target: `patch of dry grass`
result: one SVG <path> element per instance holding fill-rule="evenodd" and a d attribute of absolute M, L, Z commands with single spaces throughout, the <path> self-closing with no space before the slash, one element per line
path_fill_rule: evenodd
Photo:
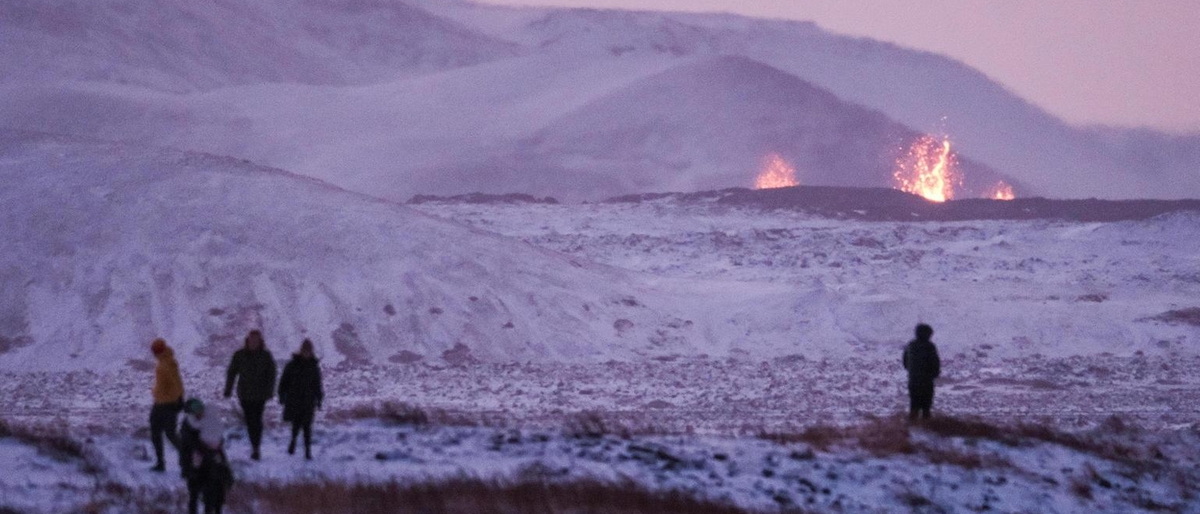
<path fill-rule="evenodd" d="M 47 423 L 31 424 L 19 424 L 0 418 L 0 438 L 13 438 L 23 443 L 36 447 L 40 452 L 58 460 L 84 459 L 84 444 L 72 437 L 61 428 L 67 425 L 64 421 L 52 421 Z"/>
<path fill-rule="evenodd" d="M 1158 315 L 1140 320 L 1155 321 L 1163 322 L 1168 324 L 1179 325 L 1200 326 L 1200 307 L 1192 307 L 1182 309 L 1166 311 Z"/>
<path fill-rule="evenodd" d="M 1046 424 L 1022 423 L 1007 425 L 994 425 L 977 419 L 957 418 L 940 418 L 932 420 L 926 425 L 927 429 L 945 437 L 959 437 L 992 440 L 1011 446 L 1026 444 L 1033 441 L 1057 445 L 1107 460 L 1137 467 L 1144 467 L 1152 462 L 1153 448 L 1142 448 L 1116 441 L 1116 437 L 1131 437 L 1141 431 L 1118 416 L 1112 416 L 1095 429 L 1086 433 L 1073 433 L 1057 430 Z"/>
<path fill-rule="evenodd" d="M 566 415 L 562 423 L 562 431 L 565 436 L 577 438 L 594 438 L 612 435 L 624 439 L 628 439 L 639 436 L 676 435 L 680 432 L 670 430 L 662 426 L 643 420 L 632 420 L 611 414 L 607 414 L 596 411 L 588 410 Z"/>
<path fill-rule="evenodd" d="M 445 481 L 410 484 L 393 483 L 381 484 L 312 483 L 304 484 L 254 484 L 236 488 L 231 495 L 227 511 L 233 514 L 249 513 L 272 514 L 360 513 L 365 514 L 568 514 L 743 514 L 749 511 L 725 504 L 702 500 L 680 492 L 651 492 L 634 483 L 610 483 L 588 480 L 565 483 L 530 481 L 511 483 L 493 482 L 467 478 L 459 478 Z"/>
<path fill-rule="evenodd" d="M 935 445 L 914 441 L 911 429 L 916 428 L 944 438 L 959 438 L 971 440 L 987 440 L 1014 447 L 1042 443 L 1058 445 L 1096 457 L 1140 469 L 1154 465 L 1150 454 L 1154 448 L 1142 448 L 1120 442 L 1116 436 L 1133 436 L 1139 430 L 1117 417 L 1111 418 L 1095 430 L 1079 434 L 1058 431 L 1047 424 L 1024 423 L 1008 424 L 996 424 L 973 418 L 937 417 L 911 425 L 902 415 L 885 418 L 874 418 L 858 425 L 844 426 L 815 425 L 797 432 L 783 433 L 760 433 L 758 437 L 780 443 L 803 443 L 821 451 L 827 451 L 835 447 L 859 448 L 877 457 L 900 455 L 921 455 L 934 464 L 948 464 L 970 469 L 1011 465 L 1000 456 L 977 453 L 945 445 Z"/>
<path fill-rule="evenodd" d="M 849 426 L 815 425 L 807 427 L 798 432 L 760 432 L 757 437 L 783 444 L 796 443 L 804 443 L 818 450 L 827 451 L 837 446 L 852 446 L 864 449 L 875 455 L 913 454 L 918 450 L 912 441 L 907 425 L 898 417 L 892 418 L 873 418 L 864 423 Z"/>
<path fill-rule="evenodd" d="M 481 416 L 476 416 L 439 409 L 429 409 L 405 402 L 389 401 L 356 404 L 345 408 L 329 411 L 325 417 L 333 423 L 342 423 L 363 420 L 377 420 L 389 425 L 423 428 L 431 426 L 503 426 L 504 423 Z"/>

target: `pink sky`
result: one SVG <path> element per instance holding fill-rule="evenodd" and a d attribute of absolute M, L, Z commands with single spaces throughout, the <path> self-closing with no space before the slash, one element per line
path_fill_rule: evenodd
<path fill-rule="evenodd" d="M 1175 132 L 1200 132 L 1200 0 L 740 0 L 482 0 L 497 4 L 736 12 L 753 16 L 810 20 L 834 32 L 875 38 L 956 58 L 984 72 L 1018 94 L 1071 123 L 1152 127 Z"/>

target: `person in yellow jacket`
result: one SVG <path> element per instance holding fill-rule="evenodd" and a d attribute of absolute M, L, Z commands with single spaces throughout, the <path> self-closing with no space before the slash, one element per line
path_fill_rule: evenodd
<path fill-rule="evenodd" d="M 178 414 L 182 410 L 184 390 L 177 362 L 173 351 L 162 338 L 153 340 L 151 350 L 157 360 L 154 384 L 152 390 L 154 401 L 150 414 L 150 432 L 157 463 L 150 470 L 158 472 L 165 471 L 163 436 L 177 449 L 179 445 L 176 429 Z"/>

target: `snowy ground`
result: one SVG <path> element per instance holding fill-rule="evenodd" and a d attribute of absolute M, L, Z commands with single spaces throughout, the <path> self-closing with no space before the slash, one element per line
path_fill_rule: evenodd
<path fill-rule="evenodd" d="M 284 455 L 277 405 L 266 412 L 272 428 L 264 463 L 246 461 L 238 431 L 230 431 L 238 476 L 250 483 L 335 480 L 412 481 L 451 477 L 632 480 L 654 489 L 680 489 L 766 512 L 797 505 L 819 511 L 1200 512 L 1191 496 L 1196 487 L 1200 355 L 1195 348 L 1199 329 L 1187 310 L 1200 304 L 1200 226 L 1195 215 L 1179 214 L 1138 222 L 1087 224 L 1048 221 L 928 223 L 879 223 L 814 219 L 805 215 L 653 202 L 640 204 L 534 205 L 419 204 L 418 210 L 638 274 L 652 287 L 696 304 L 728 305 L 705 296 L 761 299 L 769 321 L 797 297 L 827 301 L 828 317 L 868 325 L 861 333 L 895 335 L 853 338 L 855 327 L 803 326 L 805 319 L 774 321 L 799 324 L 817 337 L 792 347 L 756 332 L 753 314 L 724 313 L 734 326 L 713 339 L 741 332 L 743 341 L 703 352 L 603 363 L 534 362 L 509 364 L 425 359 L 406 364 L 330 366 L 326 371 L 329 402 L 319 421 L 317 460 L 310 465 Z M 0 413 L 15 425 L 50 423 L 87 442 L 81 458 L 1 437 L 3 506 L 40 512 L 69 511 L 103 495 L 105 482 L 177 501 L 181 490 L 177 479 L 149 475 L 145 421 L 150 372 L 132 365 L 119 371 L 52 373 L 5 372 L 0 377 Z M 890 417 L 905 407 L 898 351 L 917 320 L 933 322 L 946 364 L 935 406 L 939 413 L 1002 425 L 1025 423 L 1100 444 L 1082 447 L 1054 439 L 905 429 Z M 408 401 L 429 411 L 435 426 L 418 429 L 373 420 L 387 401 Z M 219 369 L 184 369 L 189 392 L 213 401 L 222 384 Z M 599 438 L 573 437 L 587 413 L 603 418 L 610 434 Z M 970 313 L 1011 325 L 980 328 Z M 783 444 L 762 439 L 761 434 L 788 434 Z M 1139 429 L 1112 428 L 1112 415 Z M 233 420 L 232 403 L 216 403 Z"/>
<path fill-rule="evenodd" d="M 798 508 L 811 512 L 1135 512 L 1200 512 L 1192 497 L 1199 483 L 1196 431 L 1154 434 L 1112 423 L 1076 438 L 1020 429 L 989 431 L 970 424 L 947 424 L 909 429 L 896 419 L 884 419 L 851 429 L 824 429 L 769 438 L 678 435 L 632 435 L 589 431 L 586 421 L 571 425 L 567 431 L 455 426 L 416 426 L 364 420 L 319 425 L 314 462 L 285 454 L 283 429 L 268 430 L 263 462 L 249 461 L 242 432 L 230 430 L 229 453 L 241 484 L 368 483 L 407 483 L 468 477 L 522 481 L 596 480 L 617 484 L 630 480 L 652 490 L 675 490 L 765 513 Z M 0 477 L 1 506 L 21 512 L 123 512 L 144 511 L 146 502 L 169 512 L 185 495 L 172 463 L 165 475 L 150 474 L 145 437 L 112 430 L 91 435 L 78 449 L 65 451 L 13 438 L 0 438 L 5 472 Z M 236 512 L 260 511 L 242 484 L 232 492 Z"/>
<path fill-rule="evenodd" d="M 945 354 L 976 353 L 1007 357 L 1153 353 L 1196 355 L 1197 323 L 1172 325 L 1154 321 L 1164 313 L 1200 306 L 1200 215 L 1182 212 L 1148 220 L 1111 223 L 1078 223 L 1049 221 L 976 221 L 945 223 L 891 223 L 819 219 L 794 211 L 767 212 L 705 204 L 681 204 L 666 200 L 631 204 L 535 205 L 473 205 L 428 203 L 416 206 L 419 210 L 525 240 L 538 246 L 663 278 L 661 286 L 683 288 L 688 294 L 737 295 L 749 290 L 762 291 L 763 302 L 784 300 L 766 292 L 790 289 L 796 319 L 774 321 L 803 325 L 800 337 L 833 338 L 796 352 L 805 353 L 838 346 L 840 356 L 859 351 L 892 355 L 906 338 L 908 326 L 919 318 L 934 325 Z M 768 326 L 747 327 L 745 338 L 754 341 L 756 332 L 769 332 Z M 833 312 L 833 326 L 820 326 L 825 310 Z M 770 311 L 777 306 L 764 302 L 759 310 Z"/>

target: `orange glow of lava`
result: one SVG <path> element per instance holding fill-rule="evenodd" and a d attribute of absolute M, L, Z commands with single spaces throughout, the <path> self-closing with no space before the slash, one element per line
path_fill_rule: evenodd
<path fill-rule="evenodd" d="M 796 169 L 791 165 L 780 155 L 776 153 L 772 153 L 768 155 L 764 161 L 763 169 L 756 179 L 754 189 L 767 189 L 797 186 L 799 183 L 796 177 Z"/>
<path fill-rule="evenodd" d="M 1000 181 L 985 193 L 985 198 L 996 200 L 1011 200 L 1015 199 L 1015 195 L 1012 186 L 1002 181 Z"/>
<path fill-rule="evenodd" d="M 896 162 L 896 169 L 893 175 L 895 188 L 912 194 L 919 195 L 932 202 L 944 202 L 953 198 L 955 193 L 955 188 L 961 185 L 962 177 L 957 168 L 958 164 L 956 156 L 951 150 L 951 146 L 948 137 L 938 142 L 933 136 L 925 135 L 912 144 L 906 155 Z"/>

